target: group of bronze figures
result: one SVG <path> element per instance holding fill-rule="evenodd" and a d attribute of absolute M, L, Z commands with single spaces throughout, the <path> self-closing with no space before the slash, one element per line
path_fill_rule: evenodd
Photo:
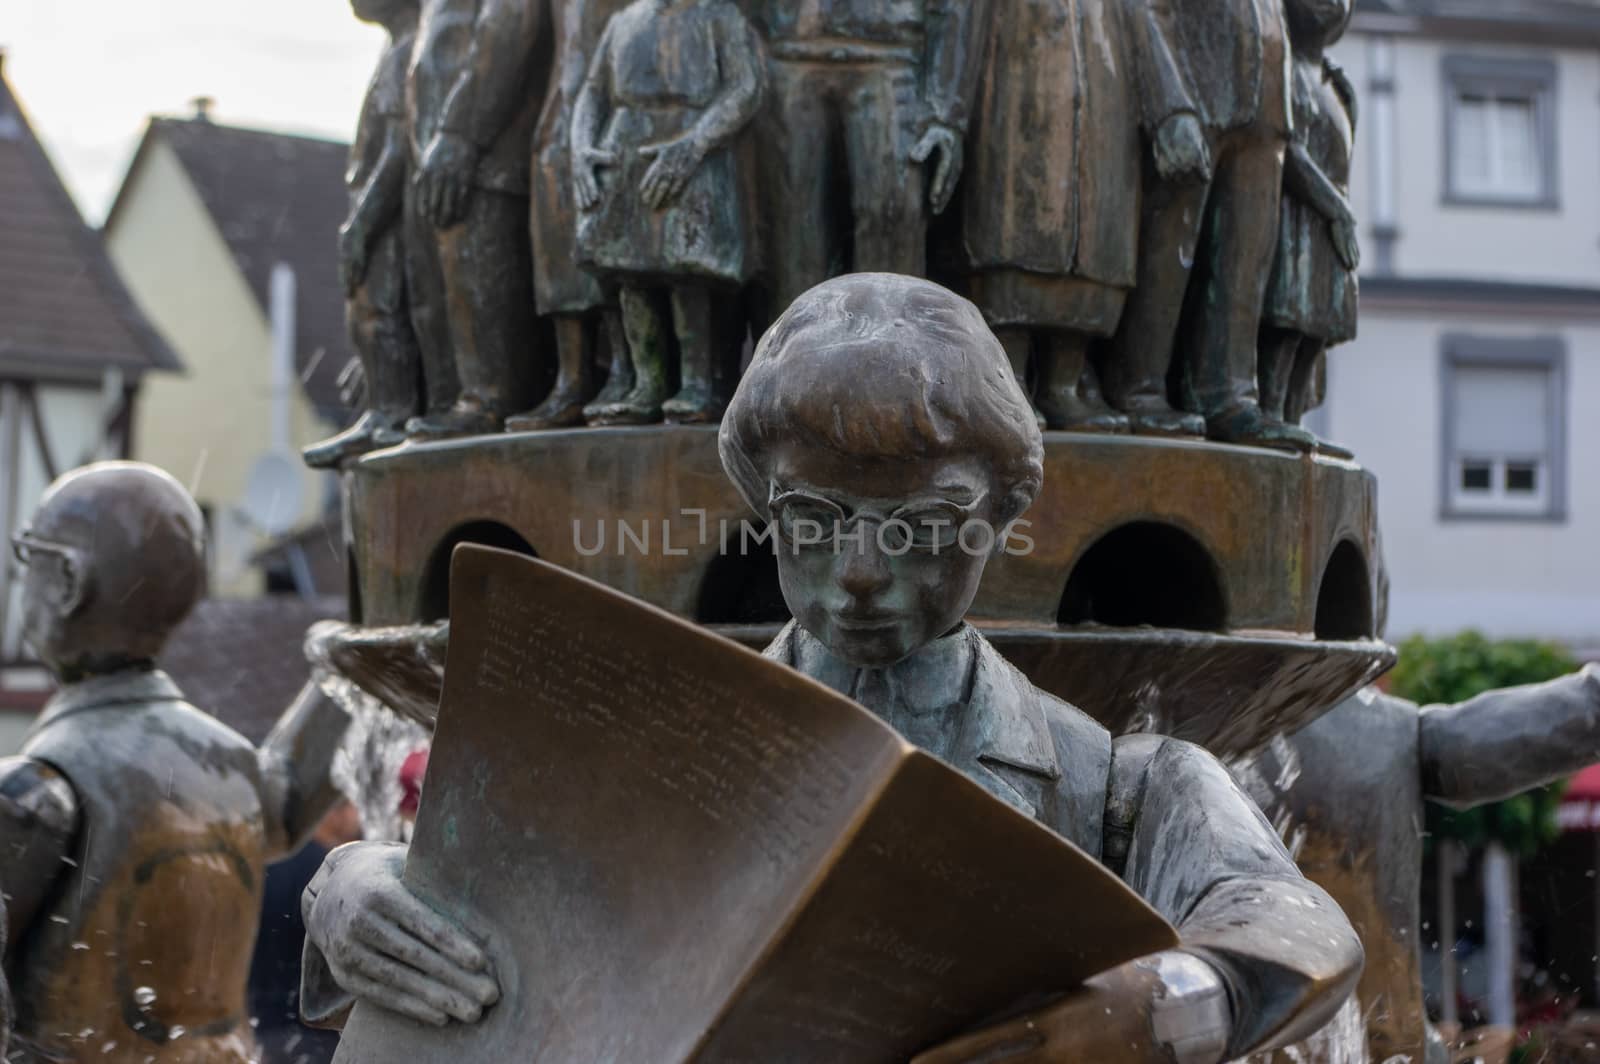
<path fill-rule="evenodd" d="M 1024 1015 L 963 1034 L 950 1028 L 901 1032 L 920 1064 L 1065 1064 L 1082 1060 L 1207 1064 L 1281 1049 L 1284 1061 L 1351 1059 L 1296 1048 L 1341 1008 L 1357 1010 L 1376 1060 L 1437 1060 L 1422 1011 L 1417 935 L 1423 797 L 1473 805 L 1560 776 L 1600 757 L 1600 669 L 1454 706 L 1422 708 L 1365 692 L 1230 772 L 1204 749 L 1159 735 L 1113 736 L 1082 711 L 1038 689 L 965 620 L 990 557 L 919 539 L 904 551 L 855 535 L 852 550 L 794 544 L 776 554 L 791 621 L 766 656 L 851 699 L 1009 807 L 1077 844 L 1176 928 L 1176 945 L 1118 965 L 1074 988 L 1045 972 Z M 198 506 L 170 476 L 137 463 L 107 463 L 72 472 L 52 486 L 13 547 L 26 572 L 22 600 L 27 640 L 62 683 L 15 757 L 0 760 L 1 1057 L 11 1064 L 93 1060 L 117 1064 L 244 1064 L 254 1058 L 244 987 L 267 859 L 292 849 L 334 800 L 329 766 L 348 717 L 310 686 L 259 749 L 190 704 L 155 661 L 203 588 L 204 530 Z M 1004 349 L 974 304 L 922 278 L 860 273 L 810 288 L 765 334 L 720 426 L 722 465 L 750 505 L 783 532 L 795 514 L 834 515 L 837 531 L 911 510 L 1003 525 L 1030 509 L 1044 478 L 1043 436 Z M 355 843 L 331 854 L 304 897 L 308 944 L 300 1013 L 309 1021 L 339 1028 L 357 1004 L 387 1024 L 474 1025 L 515 1003 L 515 971 L 539 964 L 509 928 L 464 930 L 473 901 L 413 895 L 401 844 Z M 501 823 L 495 860 L 551 861 L 539 832 Z M 416 1061 L 504 1058 L 468 1033 Z M 484 750 L 470 780 L 439 778 L 434 787 L 486 788 L 489 770 L 525 772 Z M 978 859 L 953 878 L 989 899 L 1009 896 Z M 595 779 L 595 802 L 625 793 L 636 764 L 620 754 L 615 778 Z M 808 773 L 816 764 L 774 738 L 771 771 Z M 551 1023 L 581 1023 L 584 994 L 571 993 L 544 1011 Z M 774 1044 L 772 1059 L 887 1060 L 886 1054 L 795 1055 Z M 660 943 L 622 940 L 610 945 L 659 962 Z M 685 1059 L 639 1044 L 625 1060 Z M 696 932 L 727 935 L 748 914 L 731 909 L 727 923 Z M 392 1060 L 363 1050 L 357 1037 L 343 1060 Z M 611 905 L 604 890 L 573 905 Z M 563 1059 L 519 1043 L 530 1059 Z M 559 926 L 561 913 L 521 913 Z"/>
<path fill-rule="evenodd" d="M 1346 195 L 1354 120 L 1353 92 L 1323 52 L 1347 27 L 1351 0 L 354 0 L 357 15 L 387 27 L 392 39 L 371 85 L 351 157 L 352 209 L 341 240 L 351 328 L 368 380 L 369 409 L 353 428 L 307 452 L 319 467 L 408 439 L 562 427 L 718 420 L 751 339 L 804 291 L 839 273 L 881 271 L 934 278 L 977 302 L 1033 398 L 1040 423 L 1054 429 L 1192 436 L 1311 450 L 1318 442 L 1296 423 L 1320 399 L 1324 351 L 1355 335 L 1357 239 Z"/>

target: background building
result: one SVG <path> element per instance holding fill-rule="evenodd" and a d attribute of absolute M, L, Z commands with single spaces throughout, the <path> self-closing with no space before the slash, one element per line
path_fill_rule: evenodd
<path fill-rule="evenodd" d="M 15 711 L 35 709 L 47 692 L 46 676 L 25 664 L 9 538 L 32 512 L 44 488 L 60 473 L 89 460 L 127 456 L 136 425 L 135 404 L 151 371 L 179 371 L 179 359 L 136 308 L 97 236 L 84 222 L 52 166 L 0 69 L 0 324 L 0 515 L 0 535 L 6 538 L 5 566 L 0 566 L 0 750 L 7 750 L 29 718 Z"/>
<path fill-rule="evenodd" d="M 1585 654 L 1600 652 L 1600 344 L 1600 201 L 1595 184 L 1600 144 L 1600 4 L 1567 0 L 1359 0 L 1351 33 L 1335 52 L 1361 94 L 1352 200 L 1363 227 L 1361 337 L 1329 358 L 1329 401 L 1312 426 L 1350 447 L 1380 478 L 1382 524 L 1392 588 L 1390 637 L 1477 628 L 1492 636 L 1554 638 Z"/>
<path fill-rule="evenodd" d="M 349 148 L 342 143 L 224 126 L 209 120 L 207 101 L 199 100 L 193 118 L 153 118 L 140 143 L 104 226 L 105 244 L 140 306 L 170 340 L 189 372 L 147 387 L 132 440 L 132 456 L 164 467 L 191 487 L 207 515 L 213 553 L 212 592 L 245 597 L 267 590 L 295 590 L 305 595 L 341 593 L 345 563 L 337 528 L 326 531 L 329 514 L 336 514 L 336 478 L 304 468 L 299 449 L 340 429 L 347 416 L 339 381 L 354 352 L 345 336 L 343 294 L 338 277 L 337 234 L 347 206 L 343 175 Z"/>

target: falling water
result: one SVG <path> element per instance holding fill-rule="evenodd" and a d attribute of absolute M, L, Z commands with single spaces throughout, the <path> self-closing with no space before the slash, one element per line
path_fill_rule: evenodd
<path fill-rule="evenodd" d="M 348 712 L 352 718 L 341 749 L 336 753 L 331 772 L 334 783 L 353 802 L 360 816 L 364 839 L 379 841 L 408 841 L 410 827 L 399 811 L 404 792 L 399 772 L 409 754 L 427 745 L 430 735 L 421 725 L 396 715 L 382 702 L 336 672 L 318 670 L 320 689 Z"/>
<path fill-rule="evenodd" d="M 1276 1056 L 1263 1055 L 1249 1058 L 1250 1064 L 1256 1064 L 1272 1059 L 1299 1064 L 1372 1064 L 1368 1053 L 1366 1028 L 1359 1005 L 1353 997 L 1348 999 L 1329 1023 L 1304 1041 L 1280 1050 Z M 1382 1064 L 1409 1064 L 1408 1056 L 1387 1061 Z"/>
<path fill-rule="evenodd" d="M 306 640 L 306 650 L 321 689 L 349 713 L 352 721 L 332 767 L 333 781 L 351 800 L 360 815 L 365 839 L 407 842 L 411 828 L 400 812 L 403 789 L 399 771 L 411 752 L 427 747 L 432 731 L 416 718 L 430 718 L 436 706 L 442 669 L 443 634 L 440 626 L 374 629 L 329 623 L 316 626 Z"/>

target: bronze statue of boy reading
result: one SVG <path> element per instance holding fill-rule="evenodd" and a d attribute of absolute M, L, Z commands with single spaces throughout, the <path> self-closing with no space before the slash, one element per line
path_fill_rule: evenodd
<path fill-rule="evenodd" d="M 1152 735 L 1114 739 L 1087 715 L 1035 688 L 964 621 L 990 555 L 1003 548 L 1005 527 L 1027 510 L 1041 486 L 1043 445 L 1034 416 L 1000 345 L 973 304 L 932 283 L 898 275 L 861 274 L 830 281 L 801 296 L 765 335 L 723 421 L 720 444 L 725 467 L 751 505 L 774 520 L 782 590 L 795 618 L 766 652 L 855 700 L 989 790 L 1102 861 L 1179 928 L 1183 946 L 1131 962 L 1030 1014 L 927 1051 L 926 1062 L 1136 1060 L 1208 1064 L 1308 1034 L 1337 1009 L 1360 971 L 1362 950 L 1347 920 L 1328 896 L 1301 876 L 1266 821 L 1212 756 L 1189 744 Z M 498 999 L 498 984 L 479 945 L 404 889 L 402 847 L 359 844 L 334 852 L 307 894 L 308 953 L 302 1015 L 336 1022 L 357 997 L 428 1023 L 473 1022 Z M 1041 985 L 1041 996 L 1073 989 Z"/>

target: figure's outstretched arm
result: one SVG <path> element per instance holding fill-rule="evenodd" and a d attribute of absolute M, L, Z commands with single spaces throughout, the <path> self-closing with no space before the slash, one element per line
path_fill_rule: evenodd
<path fill-rule="evenodd" d="M 17 943 L 41 911 L 62 871 L 72 858 L 81 816 L 77 795 L 67 779 L 51 765 L 25 756 L 0 759 L 0 890 L 4 895 L 5 941 Z"/>
<path fill-rule="evenodd" d="M 1421 771 L 1425 796 L 1458 809 L 1500 800 L 1576 772 L 1600 760 L 1600 666 L 1591 664 L 1577 673 L 1547 683 L 1490 691 L 1457 705 L 1423 707 L 1419 719 Z"/>
<path fill-rule="evenodd" d="M 1298 1040 L 1325 1025 L 1353 988 L 1363 965 L 1363 947 L 1344 914 L 1326 893 L 1303 877 L 1269 823 L 1218 761 L 1196 746 L 1176 740 L 1139 736 L 1121 740 L 1116 747 L 1107 838 L 1108 864 L 1126 838 L 1123 874 L 1128 883 L 1177 926 L 1184 949 L 1213 964 L 1227 986 L 1232 1019 L 1227 1059 Z M 1113 829 L 1118 823 L 1128 825 L 1125 834 Z"/>
<path fill-rule="evenodd" d="M 1180 930 L 1181 948 L 1130 962 L 1096 977 L 1060 1003 L 934 1049 L 916 1064 L 1053 1064 L 1081 1060 L 1115 1060 L 1159 1064 L 1213 1064 L 1301 1039 L 1326 1023 L 1355 986 L 1364 958 L 1357 935 L 1332 899 L 1301 875 L 1266 821 L 1215 758 L 1188 743 L 1153 736 L 1120 739 L 1115 750 L 1106 819 L 1105 861 Z"/>
<path fill-rule="evenodd" d="M 344 797 L 332 783 L 330 769 L 350 720 L 346 711 L 321 691 L 315 679 L 308 681 L 257 752 L 263 775 L 269 841 L 277 853 L 288 853 L 298 848 L 317 826 L 327 812 Z"/>

